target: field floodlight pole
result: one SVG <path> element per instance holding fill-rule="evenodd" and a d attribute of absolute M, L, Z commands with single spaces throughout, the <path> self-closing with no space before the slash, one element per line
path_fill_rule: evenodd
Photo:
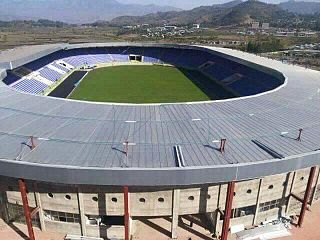
<path fill-rule="evenodd" d="M 221 153 L 225 153 L 225 147 L 227 139 L 221 139 L 220 144 L 220 149 L 219 149 Z"/>
<path fill-rule="evenodd" d="M 300 142 L 301 142 L 301 140 L 303 129 L 301 129 L 303 128 L 299 129 L 299 134 L 297 139 L 296 140 Z"/>
<path fill-rule="evenodd" d="M 28 138 L 30 139 L 30 143 L 31 145 L 30 146 L 31 150 L 34 150 L 36 146 L 34 142 L 34 138 L 35 137 L 31 136 Z"/>

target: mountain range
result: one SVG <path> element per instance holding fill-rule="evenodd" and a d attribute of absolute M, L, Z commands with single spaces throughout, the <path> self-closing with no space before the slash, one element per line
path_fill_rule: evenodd
<path fill-rule="evenodd" d="M 99 21 L 107 21 L 119 16 L 126 15 L 130 15 L 134 16 L 139 15 L 143 15 L 151 13 L 171 11 L 178 11 L 181 10 L 173 7 L 152 5 L 128 4 L 123 4 L 115 0 L 1 0 L 0 16 L 0 20 L 4 21 L 19 20 L 31 20 L 46 19 L 54 21 L 61 21 L 69 23 L 74 23 L 78 24 Z"/>
<path fill-rule="evenodd" d="M 183 11 L 174 7 L 166 6 L 132 4 L 125 4 L 121 3 L 116 0 L 1 0 L 0 17 L 0 21 L 23 20 L 31 20 L 46 19 L 54 21 L 59 21 L 78 24 L 98 22 L 105 22 L 112 25 L 129 25 L 142 23 L 157 24 L 168 24 L 187 25 L 195 23 L 200 23 L 204 25 L 222 25 L 245 24 L 254 21 L 267 21 L 269 22 L 290 19 L 294 19 L 295 14 L 311 14 L 320 13 L 320 2 L 307 2 L 301 1 L 297 2 L 292 0 L 278 4 L 268 4 L 254 0 L 249 0 L 245 2 L 241 0 L 236 0 L 222 4 L 217 4 L 210 6 L 203 6 L 188 10 Z"/>
<path fill-rule="evenodd" d="M 163 24 L 186 25 L 197 23 L 204 25 L 227 25 L 246 24 L 255 21 L 265 21 L 270 22 L 281 19 L 289 19 L 294 16 L 294 14 L 280 8 L 280 5 L 268 4 L 254 0 L 243 2 L 240 0 L 236 0 L 225 4 L 218 4 L 207 7 L 200 7 L 187 11 L 158 12 L 158 13 L 149 14 L 142 16 L 123 16 L 113 19 L 110 23 L 114 25 L 142 24 L 143 23 L 155 25 Z"/>
<path fill-rule="evenodd" d="M 280 3 L 279 6 L 283 9 L 292 12 L 300 14 L 309 14 L 320 13 L 320 2 L 312 2 L 298 1 L 294 1 L 290 0 L 292 1 L 284 2 Z"/>

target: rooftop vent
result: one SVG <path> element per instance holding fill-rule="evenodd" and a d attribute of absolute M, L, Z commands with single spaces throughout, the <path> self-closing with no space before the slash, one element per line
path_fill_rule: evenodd
<path fill-rule="evenodd" d="M 186 166 L 182 152 L 181 146 L 174 146 L 174 151 L 176 159 L 176 165 L 179 167 L 184 167 Z"/>

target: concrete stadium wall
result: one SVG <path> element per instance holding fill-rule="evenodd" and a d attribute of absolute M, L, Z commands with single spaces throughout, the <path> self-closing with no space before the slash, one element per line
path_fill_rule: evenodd
<path fill-rule="evenodd" d="M 7 73 L 5 69 L 0 69 L 0 81 L 2 81 L 7 75 Z"/>
<path fill-rule="evenodd" d="M 58 51 L 62 49 L 59 47 L 54 47 L 54 48 L 43 51 L 36 53 L 30 55 L 30 56 L 22 58 L 18 60 L 14 61 L 12 61 L 9 70 L 11 70 L 17 68 L 35 60 L 39 59 L 52 53 Z"/>
<path fill-rule="evenodd" d="M 33 223 L 47 230 L 80 235 L 85 227 L 86 236 L 123 238 L 124 230 L 122 225 L 102 226 L 85 224 L 85 226 L 81 225 L 80 216 L 82 214 L 88 217 L 109 216 L 124 216 L 124 199 L 122 187 L 92 186 L 61 185 L 27 181 L 29 205 L 32 209 L 40 206 L 41 210 Z M 224 212 L 227 187 L 227 183 L 221 184 L 211 184 L 187 187 L 129 187 L 129 197 L 130 215 L 133 220 L 133 230 L 137 218 L 164 217 L 170 217 L 174 214 L 181 216 L 194 214 L 206 216 L 212 227 L 208 226 L 214 234 L 221 232 L 222 220 L 220 210 Z M 302 204 L 290 196 L 291 192 L 303 198 L 309 176 L 310 168 L 292 172 L 244 181 L 236 182 L 231 225 L 244 224 L 247 228 L 273 217 L 283 215 L 295 215 L 299 213 Z M 22 209 L 21 196 L 17 184 L 17 179 L 1 177 L 0 184 L 2 208 L 1 213 L 2 218 L 13 221 L 24 221 Z M 318 187 L 319 172 L 317 168 L 316 177 L 313 182 L 313 191 L 310 202 L 319 197 Z M 177 213 L 173 211 L 174 201 L 174 194 L 177 190 L 179 192 Z M 51 220 L 48 214 L 56 214 L 67 214 L 59 220 Z M 76 222 L 65 222 L 68 217 Z M 80 195 L 83 207 L 79 205 Z M 132 229 L 131 234 L 135 235 Z"/>

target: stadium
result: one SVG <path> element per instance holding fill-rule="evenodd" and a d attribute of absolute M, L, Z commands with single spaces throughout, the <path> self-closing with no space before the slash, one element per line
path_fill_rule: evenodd
<path fill-rule="evenodd" d="M 200 46 L 122 43 L 62 44 L 20 47 L 0 53 L 0 187 L 1 217 L 7 222 L 26 222 L 29 230 L 29 238 L 34 239 L 32 226 L 38 227 L 43 231 L 54 231 L 74 235 L 107 239 L 129 239 L 135 236 L 138 221 L 146 222 L 151 218 L 163 218 L 171 224 L 166 238 L 179 239 L 178 228 L 186 222 L 195 223 L 204 227 L 211 233 L 210 237 L 198 234 L 199 239 L 212 239 L 219 236 L 224 240 L 230 236 L 230 229 L 241 224 L 248 228 L 282 216 L 298 216 L 298 225 L 302 225 L 306 208 L 319 198 L 320 130 L 320 72 L 234 50 Z"/>

